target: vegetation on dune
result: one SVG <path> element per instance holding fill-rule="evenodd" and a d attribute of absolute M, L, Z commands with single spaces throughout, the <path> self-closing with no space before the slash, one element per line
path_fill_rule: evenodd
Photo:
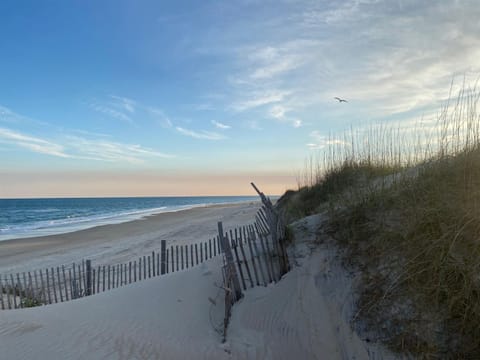
<path fill-rule="evenodd" d="M 440 114 L 438 123 L 428 129 L 409 131 L 401 128 L 376 130 L 359 133 L 325 151 L 320 161 L 309 161 L 299 190 L 287 192 L 279 201 L 281 208 L 292 219 L 322 211 L 329 213 L 328 231 L 343 248 L 345 265 L 361 273 L 360 294 L 355 324 L 364 333 L 371 333 L 394 350 L 425 357 L 480 358 L 480 119 L 477 113 L 477 105 L 480 95 L 478 91 L 464 87 L 454 102 L 447 103 Z"/>

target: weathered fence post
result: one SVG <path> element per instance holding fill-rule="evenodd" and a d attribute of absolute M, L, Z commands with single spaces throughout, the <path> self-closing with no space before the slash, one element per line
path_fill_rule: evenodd
<path fill-rule="evenodd" d="M 166 266 L 166 240 L 161 240 L 161 273 L 162 275 L 166 273 L 165 264 Z"/>
<path fill-rule="evenodd" d="M 237 273 L 235 267 L 232 253 L 230 245 L 228 239 L 224 235 L 222 222 L 218 222 L 218 228 L 220 241 L 222 245 L 224 252 L 226 260 L 226 265 L 232 277 L 232 281 L 234 289 L 235 299 L 239 299 L 242 297 L 242 293 Z"/>
<path fill-rule="evenodd" d="M 86 296 L 90 296 L 92 293 L 92 275 L 91 260 L 86 260 Z"/>

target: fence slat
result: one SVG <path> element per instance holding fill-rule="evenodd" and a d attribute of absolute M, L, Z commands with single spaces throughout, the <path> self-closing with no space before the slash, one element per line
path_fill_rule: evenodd
<path fill-rule="evenodd" d="M 265 275 L 264 268 L 265 264 L 264 263 L 262 267 L 262 258 L 257 245 L 257 235 L 253 226 L 251 226 L 250 229 L 250 233 L 252 236 L 252 242 L 257 258 L 260 273 L 262 277 L 264 285 L 267 286 L 268 282 L 267 280 L 267 276 Z"/>
<path fill-rule="evenodd" d="M 83 295 L 85 295 L 87 287 L 87 276 L 86 269 L 85 260 L 82 260 L 82 275 L 81 279 L 83 282 Z"/>
<path fill-rule="evenodd" d="M 133 267 L 134 282 L 137 282 L 137 264 L 136 260 L 134 260 Z"/>
<path fill-rule="evenodd" d="M 26 273 L 24 272 L 22 273 L 23 283 L 23 293 L 24 301 L 28 296 L 28 287 L 26 277 Z"/>
<path fill-rule="evenodd" d="M 2 278 L 0 275 L 0 291 L 1 307 L 3 311 L 5 309 L 4 298 L 4 289 L 5 291 L 3 284 Z"/>
<path fill-rule="evenodd" d="M 190 253 L 191 267 L 195 266 L 194 265 L 193 247 L 193 244 L 191 244 L 190 247 Z"/>
<path fill-rule="evenodd" d="M 109 264 L 107 267 L 107 290 L 110 290 L 111 288 L 111 267 Z"/>
<path fill-rule="evenodd" d="M 142 259 L 143 258 L 139 257 L 138 266 L 138 281 L 141 281 L 142 279 L 141 275 L 143 274 L 141 274 L 142 264 Z"/>
<path fill-rule="evenodd" d="M 62 284 L 60 274 L 60 269 L 57 265 L 57 280 L 59 292 L 60 297 L 60 301 L 63 302 L 63 297 L 61 285 Z"/>
<path fill-rule="evenodd" d="M 68 270 L 69 274 L 69 278 L 70 296 L 71 300 L 75 299 L 75 297 L 73 289 L 72 269 L 70 267 Z M 43 286 L 43 278 L 42 280 L 42 288 Z M 72 268 L 75 269 L 75 268 L 76 267 Z M 46 304 L 46 301 L 45 302 Z"/>
<path fill-rule="evenodd" d="M 227 264 L 227 274 L 231 274 L 234 290 L 234 295 L 236 299 L 240 299 L 242 297 L 242 293 L 236 271 L 235 270 L 234 262 L 229 243 L 228 238 L 226 238 L 223 231 L 223 227 L 222 222 L 217 222 L 220 241 L 222 242 L 222 248 L 225 253 L 225 257 Z M 231 284 L 225 284 L 227 288 Z"/>
<path fill-rule="evenodd" d="M 68 284 L 66 278 L 65 268 L 63 264 L 61 267 L 62 269 L 62 273 L 64 288 L 65 297 L 65 301 L 69 301 L 68 290 Z M 37 288 L 37 285 L 36 286 Z"/>
<path fill-rule="evenodd" d="M 243 240 L 241 228 L 239 230 L 239 245 L 241 254 L 243 258 L 243 262 L 245 266 L 250 283 L 250 284 L 253 289 L 254 285 L 254 284 L 252 276 L 249 268 L 246 254 L 244 250 L 243 244 Z"/>
<path fill-rule="evenodd" d="M 244 290 L 246 290 L 246 286 L 243 272 L 240 259 L 239 259 L 237 247 L 237 243 L 231 239 L 230 238 L 230 243 L 234 251 L 235 256 L 237 263 L 238 268 L 240 275 L 242 286 Z M 233 232 L 230 232 L 230 237 L 232 233 Z"/>
<path fill-rule="evenodd" d="M 147 272 L 146 269 L 147 264 L 146 257 L 144 254 L 143 259 L 143 279 L 146 279 Z"/>
<path fill-rule="evenodd" d="M 258 229 L 257 228 L 257 233 L 260 244 L 262 250 L 263 256 L 265 263 L 266 266 L 269 283 L 273 281 L 272 278 L 271 269 L 269 261 L 269 255 L 266 250 L 262 234 L 260 233 L 258 233 Z"/>
<path fill-rule="evenodd" d="M 16 273 L 17 283 L 16 285 L 18 289 L 17 291 L 18 293 L 19 298 L 20 296 L 19 303 L 19 307 L 21 308 L 23 307 L 22 294 L 22 288 L 20 278 L 20 274 L 18 273 Z"/>
<path fill-rule="evenodd" d="M 10 274 L 11 285 L 13 289 L 13 293 L 14 307 L 16 310 L 17 306 L 17 290 L 15 284 L 14 279 L 12 274 Z"/>
<path fill-rule="evenodd" d="M 280 265 L 278 262 L 278 255 L 276 255 L 274 246 L 272 243 L 272 247 L 270 250 L 270 241 L 274 242 L 273 241 L 270 236 L 270 240 L 269 242 L 269 237 L 268 235 L 264 236 L 265 242 L 265 247 L 267 250 L 268 255 L 269 253 L 270 264 L 272 271 L 272 277 L 275 282 L 279 280 L 280 278 Z M 278 267 L 278 272 L 277 270 Z"/>
<path fill-rule="evenodd" d="M 166 242 L 165 240 L 161 240 L 161 253 L 160 251 L 161 257 L 161 263 L 160 274 L 164 275 L 167 271 L 168 272 L 166 261 L 167 258 L 168 260 L 168 255 L 166 252 Z"/>
<path fill-rule="evenodd" d="M 169 270 L 169 251 L 168 247 L 165 251 L 165 261 L 166 261 L 165 265 L 166 273 L 172 272 L 170 271 Z M 171 264 L 170 265 L 171 267 Z"/>
<path fill-rule="evenodd" d="M 152 255 L 152 276 L 155 277 L 155 271 L 156 273 L 155 268 L 156 270 L 155 261 L 155 253 L 153 250 Z"/>
<path fill-rule="evenodd" d="M 244 239 L 245 239 L 249 249 L 251 258 L 252 265 L 255 277 L 257 287 L 258 286 L 260 285 L 260 283 L 256 266 L 255 261 L 255 256 L 252 248 L 250 235 L 246 233 L 248 232 L 247 231 L 246 227 L 243 227 L 243 233 Z"/>
<path fill-rule="evenodd" d="M 184 270 L 184 247 L 182 246 L 180 246 L 181 260 L 181 269 Z"/>
<path fill-rule="evenodd" d="M 160 253 L 158 253 L 156 254 L 157 258 L 156 265 L 157 263 L 156 275 L 159 276 L 160 274 Z"/>
<path fill-rule="evenodd" d="M 52 304 L 52 300 L 51 296 L 50 287 L 49 275 L 48 268 L 46 270 L 46 280 L 48 295 L 48 300 L 50 304 Z"/>
<path fill-rule="evenodd" d="M 197 266 L 199 262 L 198 259 L 199 261 L 198 252 L 198 244 L 195 244 L 195 252 L 196 264 Z"/>
<path fill-rule="evenodd" d="M 29 288 L 30 296 L 31 299 L 36 299 L 35 294 L 34 296 L 34 291 L 32 277 L 30 270 L 28 273 Z"/>
<path fill-rule="evenodd" d="M 175 251 L 176 257 L 175 255 L 176 263 L 176 271 L 179 271 L 179 252 L 178 245 L 176 245 L 175 247 Z"/>
<path fill-rule="evenodd" d="M 101 271 L 101 267 L 99 264 L 97 267 L 97 279 L 96 292 L 97 294 L 100 293 Z"/>
<path fill-rule="evenodd" d="M 120 287 L 123 286 L 124 282 L 124 271 L 123 264 L 120 264 L 120 285 L 119 285 Z"/>
<path fill-rule="evenodd" d="M 129 263 L 129 276 L 128 283 L 131 284 L 132 280 L 132 264 L 130 260 Z"/>
<path fill-rule="evenodd" d="M 92 273 L 91 260 L 86 260 L 86 290 L 85 295 L 88 296 L 92 295 Z M 94 280 L 93 283 L 94 285 Z"/>
<path fill-rule="evenodd" d="M 151 258 L 150 254 L 147 258 L 148 264 L 148 278 L 151 278 Z"/>
<path fill-rule="evenodd" d="M 36 295 L 35 295 L 39 302 L 40 301 L 41 301 L 40 295 L 41 296 L 39 289 L 37 273 L 35 269 L 34 271 L 34 277 L 35 287 Z"/>
<path fill-rule="evenodd" d="M 11 289 L 9 285 L 8 284 L 8 280 L 6 276 L 5 276 L 4 280 L 6 291 L 7 297 L 7 301 L 8 309 L 12 309 L 11 294 L 10 296 L 11 290 Z"/>
<path fill-rule="evenodd" d="M 78 273 L 78 297 L 81 297 L 83 293 L 83 283 L 82 285 L 83 275 L 81 269 L 81 265 L 77 265 Z"/>

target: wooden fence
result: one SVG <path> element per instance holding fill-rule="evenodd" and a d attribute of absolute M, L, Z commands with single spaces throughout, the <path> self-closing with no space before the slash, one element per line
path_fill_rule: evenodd
<path fill-rule="evenodd" d="M 282 219 L 274 208 L 272 202 L 252 183 L 253 187 L 261 197 L 263 205 L 256 215 L 254 224 L 233 229 L 224 233 L 222 222 L 218 223 L 219 236 L 221 245 L 224 250 L 223 287 L 225 295 L 224 341 L 233 304 L 243 296 L 242 291 L 260 285 L 265 286 L 273 282 L 277 282 L 290 268 L 286 248 L 286 226 Z"/>
<path fill-rule="evenodd" d="M 90 260 L 85 260 L 68 266 L 64 265 L 45 269 L 6 275 L 0 275 L 0 306 L 2 310 L 30 307 L 68 301 L 106 291 L 139 281 L 157 276 L 190 268 L 220 254 L 220 238 L 216 237 L 207 241 L 188 245 L 173 245 L 167 248 L 166 241 L 162 239 L 160 252 L 153 251 L 148 255 L 140 257 L 136 260 L 125 263 L 111 265 L 96 265 Z"/>

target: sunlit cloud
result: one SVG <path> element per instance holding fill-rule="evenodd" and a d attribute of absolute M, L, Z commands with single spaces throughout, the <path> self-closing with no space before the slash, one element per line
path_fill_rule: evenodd
<path fill-rule="evenodd" d="M 198 131 L 191 130 L 180 127 L 176 127 L 176 130 L 183 135 L 198 139 L 213 140 L 220 140 L 225 139 L 225 136 L 221 134 L 204 130 Z"/>

